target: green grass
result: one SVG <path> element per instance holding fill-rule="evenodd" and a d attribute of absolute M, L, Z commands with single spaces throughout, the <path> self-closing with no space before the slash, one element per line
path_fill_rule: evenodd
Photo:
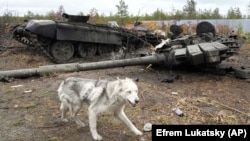
<path fill-rule="evenodd" d="M 250 33 L 246 33 L 245 35 L 246 39 L 245 43 L 248 43 L 249 45 L 250 41 Z"/>

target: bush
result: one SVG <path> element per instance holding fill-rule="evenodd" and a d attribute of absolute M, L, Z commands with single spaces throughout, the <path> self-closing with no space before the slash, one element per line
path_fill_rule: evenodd
<path fill-rule="evenodd" d="M 250 33 L 246 33 L 245 35 L 246 39 L 245 43 L 250 43 Z"/>

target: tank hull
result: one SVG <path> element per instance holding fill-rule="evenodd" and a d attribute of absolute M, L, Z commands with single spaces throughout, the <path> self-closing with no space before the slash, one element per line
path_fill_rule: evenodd
<path fill-rule="evenodd" d="M 121 35 L 119 31 L 115 29 L 113 29 L 107 26 L 99 26 L 86 23 L 73 23 L 61 22 L 57 22 L 50 20 L 31 20 L 27 25 L 24 30 L 28 31 L 34 34 L 47 38 L 55 40 L 62 40 L 77 41 L 81 42 L 100 43 L 109 44 L 120 45 L 122 44 L 122 40 Z"/>
<path fill-rule="evenodd" d="M 63 23 L 61 23 L 57 25 L 56 39 L 59 40 L 67 40 L 84 42 L 95 43 L 107 44 L 122 45 L 122 38 L 121 33 L 117 30 L 108 27 L 102 26 L 97 26 L 86 23 L 82 23 L 79 25 L 69 24 Z"/>
<path fill-rule="evenodd" d="M 56 22 L 51 20 L 33 20 L 29 21 L 25 27 L 24 26 L 23 32 L 26 31 L 28 31 L 35 34 L 48 38 L 52 39 L 56 39 L 57 27 Z"/>
<path fill-rule="evenodd" d="M 119 51 L 123 47 L 129 48 L 129 46 L 136 46 L 137 48 L 143 45 L 145 41 L 143 40 L 133 32 L 130 32 L 122 28 L 112 27 L 105 25 L 91 24 L 86 22 L 85 18 L 83 23 L 78 17 L 74 17 L 68 16 L 69 20 L 67 21 L 40 20 L 30 20 L 29 22 L 16 27 L 13 33 L 13 37 L 17 40 L 26 45 L 36 47 L 41 49 L 43 53 L 55 63 L 66 63 L 71 62 L 75 58 L 79 58 L 90 57 L 96 55 L 100 55 Z"/>

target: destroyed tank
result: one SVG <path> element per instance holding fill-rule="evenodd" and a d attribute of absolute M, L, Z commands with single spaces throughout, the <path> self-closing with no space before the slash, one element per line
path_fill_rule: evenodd
<path fill-rule="evenodd" d="M 171 32 L 167 38 L 163 39 L 156 45 L 151 50 L 150 54 L 144 56 L 114 60 L 84 63 L 77 62 L 75 63 L 61 64 L 45 66 L 40 66 L 37 68 L 14 70 L 0 71 L 0 77 L 7 78 L 16 77 L 25 78 L 23 77 L 37 76 L 44 75 L 53 72 L 68 72 L 83 71 L 101 69 L 120 67 L 129 66 L 154 64 L 161 65 L 168 65 L 172 67 L 177 65 L 188 64 L 192 66 L 200 66 L 204 67 L 209 66 L 215 66 L 239 51 L 246 38 L 235 35 L 221 36 L 216 34 L 214 26 L 210 23 L 205 21 L 206 22 L 201 22 L 197 25 L 196 34 L 192 35 L 182 35 L 180 27 L 175 25 L 171 28 Z M 28 34 L 26 35 L 19 36 L 23 38 L 26 37 L 30 37 L 30 38 L 21 39 L 23 43 L 26 39 L 32 39 L 26 42 L 30 45 L 38 44 L 33 41 L 38 41 L 44 49 L 47 54 L 51 52 L 46 50 L 54 45 L 45 48 L 52 43 L 46 42 L 51 40 L 45 40 L 45 42 L 39 38 L 33 39 L 33 36 L 36 37 L 38 36 L 23 30 L 29 30 L 29 24 L 22 28 L 18 27 L 15 32 L 19 34 L 22 33 Z M 240 69 L 236 72 L 243 78 L 249 78 L 249 70 L 245 70 Z M 140 38 L 147 36 L 138 36 L 135 34 L 137 40 L 147 41 Z M 59 46 L 55 49 L 66 49 L 63 45 Z M 63 42 L 65 41 L 52 40 L 56 43 L 53 44 L 58 44 L 57 42 Z M 79 40 L 71 43 L 74 44 L 79 44 Z M 126 40 L 129 42 L 126 44 L 131 44 L 130 40 Z M 17 30 L 21 29 L 21 32 Z M 113 31 L 119 31 L 118 29 Z M 84 42 L 80 42 L 81 45 Z M 65 23 L 59 23 L 62 24 L 67 24 Z M 41 21 L 38 23 L 41 24 Z"/>
<path fill-rule="evenodd" d="M 134 30 L 128 30 L 121 28 L 104 25 L 96 25 L 87 23 L 89 16 L 81 16 L 69 15 L 64 13 L 63 15 L 68 21 L 38 20 L 31 20 L 27 23 L 14 27 L 13 37 L 22 43 L 27 45 L 39 48 L 53 61 L 57 63 L 69 63 L 75 56 L 84 57 L 88 57 L 96 54 L 108 53 L 117 51 L 121 48 L 125 48 L 126 52 L 132 47 L 137 49 L 142 47 L 146 44 L 151 46 L 148 55 L 157 54 L 164 54 L 167 58 L 166 63 L 172 65 L 187 63 L 192 65 L 215 64 L 219 63 L 229 57 L 238 52 L 241 46 L 244 42 L 244 38 L 234 35 L 220 36 L 216 34 L 215 28 L 211 23 L 204 21 L 199 23 L 196 28 L 196 34 L 188 35 L 182 35 L 182 30 L 180 26 L 174 25 L 170 26 L 170 32 L 167 37 L 158 36 L 157 34 L 150 34 L 146 32 L 143 34 L 138 34 L 138 32 Z M 132 61 L 130 64 L 134 64 Z"/>
<path fill-rule="evenodd" d="M 16 26 L 13 31 L 13 38 L 18 41 L 26 45 L 38 48 L 40 48 L 48 58 L 57 63 L 67 63 L 72 61 L 74 57 L 88 57 L 96 55 L 96 54 L 101 55 L 105 53 L 115 52 L 119 51 L 123 47 L 134 46 L 138 47 L 144 43 L 144 38 L 137 35 L 133 32 L 128 31 L 123 28 L 115 27 L 107 26 L 109 25 L 93 24 L 87 23 L 89 16 L 81 16 L 71 15 L 64 13 L 63 17 L 68 20 L 64 21 L 44 20 L 31 20 L 21 25 Z"/>
<path fill-rule="evenodd" d="M 170 28 L 169 38 L 165 40 L 162 40 L 162 42 L 154 48 L 154 51 L 159 54 L 160 53 L 168 53 L 168 64 L 172 65 L 176 65 L 185 63 L 196 66 L 199 65 L 216 65 L 227 58 L 233 55 L 239 51 L 246 38 L 233 34 L 227 35 L 221 36 L 223 35 L 217 35 L 215 28 L 212 24 L 206 21 L 203 21 L 197 24 L 196 30 L 196 34 L 190 35 L 182 35 L 182 31 L 181 27 L 173 24 Z"/>

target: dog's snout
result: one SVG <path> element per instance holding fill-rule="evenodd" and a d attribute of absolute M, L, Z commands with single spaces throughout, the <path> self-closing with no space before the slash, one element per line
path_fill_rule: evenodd
<path fill-rule="evenodd" d="M 135 104 L 139 103 L 140 100 L 138 98 L 136 101 L 135 99 Z"/>

